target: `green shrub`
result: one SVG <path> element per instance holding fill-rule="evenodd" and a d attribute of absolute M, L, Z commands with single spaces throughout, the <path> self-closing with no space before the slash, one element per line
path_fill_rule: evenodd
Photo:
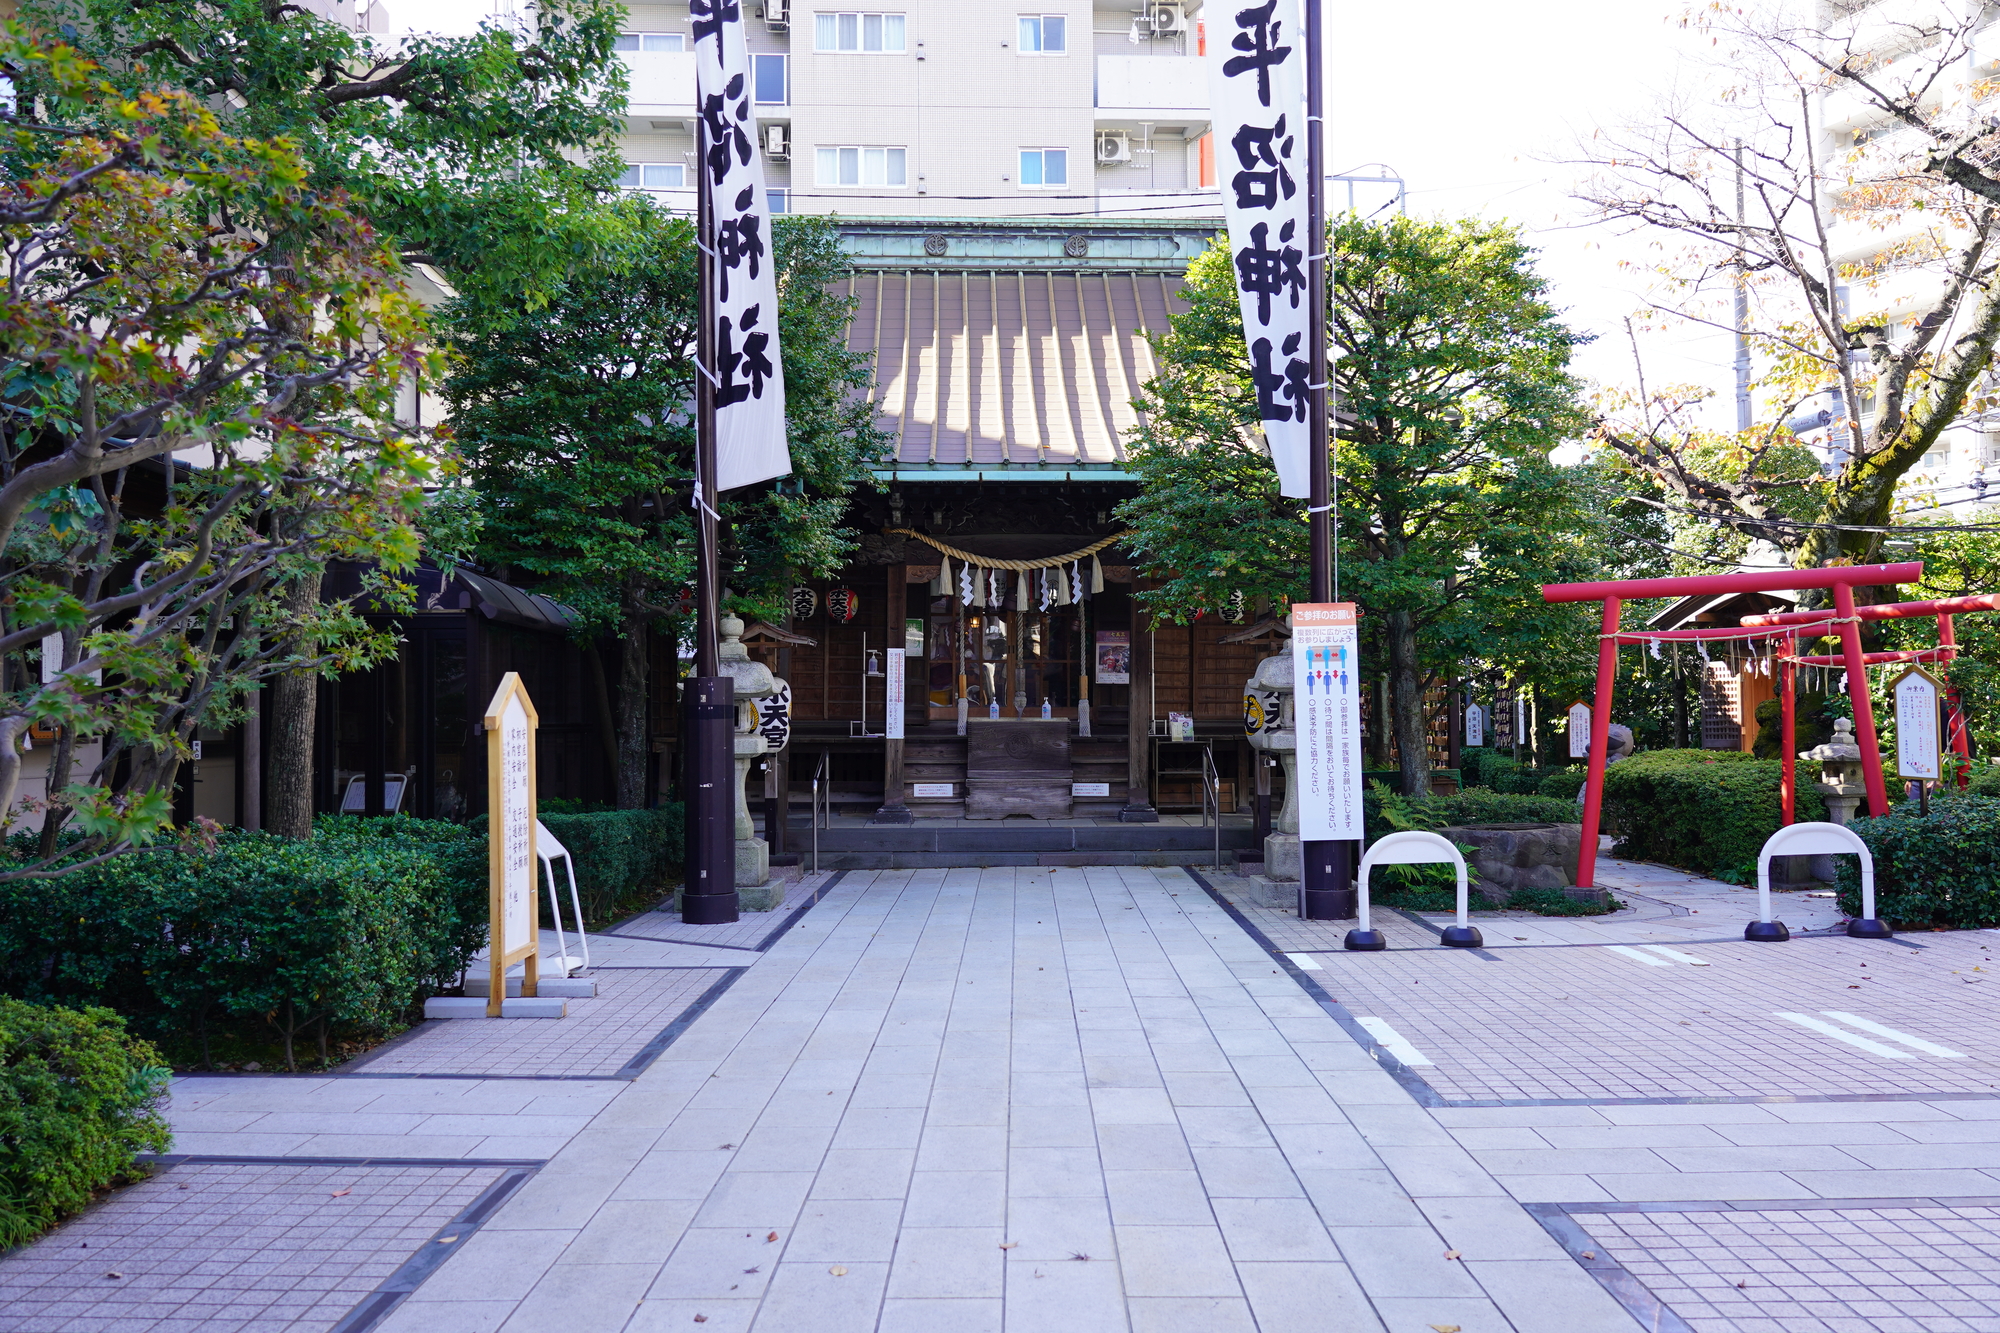
<path fill-rule="evenodd" d="M 157 1109 L 170 1077 L 150 1045 L 130 1037 L 118 1016 L 102 1008 L 78 1010 L 44 1007 L 0 996 L 0 1180 L 0 1249 L 20 1245 L 87 1204 L 94 1192 L 135 1173 L 137 1152 L 167 1150 L 172 1137 Z"/>
<path fill-rule="evenodd" d="M 1587 778 L 1587 769 L 1580 767 L 1567 767 L 1547 772 L 1537 783 L 1536 791 L 1539 795 L 1573 800 L 1582 789 Z"/>
<path fill-rule="evenodd" d="M 1600 907 L 1593 903 L 1572 897 L 1560 888 L 1521 888 L 1511 891 L 1506 904 L 1506 910 L 1525 911 L 1540 915 L 1559 916 L 1595 916 L 1618 910 L 1624 904 L 1615 899 L 1611 899 L 1608 906 Z"/>
<path fill-rule="evenodd" d="M 1754 882 L 1757 858 L 1764 842 L 1780 825 L 1782 764 L 1735 751 L 1663 750 L 1640 753 L 1607 768 L 1604 795 L 1606 820 L 1619 831 L 1618 856 L 1663 863 L 1738 884 Z M 1824 802 L 1813 784 L 1818 764 L 1799 761 L 1794 816 L 1800 822 L 1825 818 Z"/>
<path fill-rule="evenodd" d="M 1878 917 L 1902 927 L 1988 928 L 2000 926 L 2000 799 L 1978 795 L 1941 794 L 1931 797 L 1929 818 L 1922 816 L 1915 802 L 1900 804 L 1885 816 L 1852 820 L 1849 826 L 1870 849 L 1875 871 Z M 1861 914 L 1858 857 L 1838 857 L 1839 906 L 1850 916 Z"/>
<path fill-rule="evenodd" d="M 639 899 L 664 893 L 684 856 L 684 807 L 677 802 L 649 810 L 555 813 L 544 810 L 540 820 L 573 857 L 579 895 L 587 924 L 596 925 L 608 922 Z M 479 852 L 482 893 L 485 880 L 485 818 L 475 818 L 470 825 Z M 559 879 L 567 913 L 567 879 Z"/>
<path fill-rule="evenodd" d="M 1970 772 L 1970 779 L 1966 794 L 1993 797 L 2000 797 L 2000 763 L 1975 760 Z"/>

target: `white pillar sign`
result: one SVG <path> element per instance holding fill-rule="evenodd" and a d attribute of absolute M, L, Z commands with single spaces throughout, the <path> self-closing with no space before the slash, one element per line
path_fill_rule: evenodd
<path fill-rule="evenodd" d="M 1485 715 L 1479 704 L 1473 703 L 1467 706 L 1465 717 L 1464 745 L 1468 747 L 1483 747 L 1485 743 Z"/>
<path fill-rule="evenodd" d="M 1364 837 L 1363 827 L 1357 619 L 1354 603 L 1294 603 L 1291 614 L 1296 734 L 1296 770 L 1299 787 L 1299 836 L 1303 841 L 1356 840 Z"/>
<path fill-rule="evenodd" d="M 1580 701 L 1572 705 L 1568 713 L 1568 732 L 1569 752 L 1570 758 L 1587 758 L 1590 750 L 1592 717 L 1590 706 Z"/>
<path fill-rule="evenodd" d="M 885 680 L 885 736 L 889 739 L 903 739 L 905 735 L 906 662 L 907 650 L 903 648 L 892 648 L 887 651 L 888 664 Z"/>
<path fill-rule="evenodd" d="M 1941 777 L 1941 690 L 1938 680 L 1914 665 L 1892 684 L 1896 730 L 1897 774 L 1901 778 L 1934 781 Z"/>
<path fill-rule="evenodd" d="M 524 962 L 522 996 L 535 996 L 539 964 L 536 889 L 536 832 L 535 739 L 539 718 L 517 672 L 505 674 L 486 711 L 488 778 L 490 915 L 488 1017 L 499 1017 L 506 992 L 505 974 L 515 962 Z"/>

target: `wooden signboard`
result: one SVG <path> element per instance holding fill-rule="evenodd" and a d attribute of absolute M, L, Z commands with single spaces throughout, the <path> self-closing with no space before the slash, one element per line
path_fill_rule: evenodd
<path fill-rule="evenodd" d="M 1568 729 L 1569 755 L 1573 758 L 1587 758 L 1590 752 L 1592 715 L 1590 706 L 1578 700 L 1568 711 Z"/>
<path fill-rule="evenodd" d="M 1938 680 L 1920 667 L 1912 666 L 1891 684 L 1896 726 L 1896 759 L 1898 777 L 1934 782 L 1941 777 L 1941 712 L 1942 690 Z"/>
<path fill-rule="evenodd" d="M 1485 731 L 1485 714 L 1478 703 L 1471 703 L 1466 708 L 1464 731 L 1464 745 L 1468 747 L 1482 747 L 1486 744 Z"/>
<path fill-rule="evenodd" d="M 509 967 L 523 961 L 522 996 L 536 996 L 539 964 L 536 889 L 536 830 L 537 818 L 535 744 L 538 716 L 518 673 L 506 673 L 488 706 L 484 720 L 487 735 L 490 911 L 488 1017 L 500 1017 Z"/>

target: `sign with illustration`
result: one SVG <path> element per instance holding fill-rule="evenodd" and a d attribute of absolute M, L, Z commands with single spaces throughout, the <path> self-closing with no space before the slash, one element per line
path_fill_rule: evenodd
<path fill-rule="evenodd" d="M 516 961 L 525 964 L 521 995 L 535 996 L 539 964 L 536 889 L 536 829 L 538 816 L 536 792 L 535 756 L 538 716 L 518 673 L 504 675 L 486 710 L 484 720 L 488 743 L 489 875 L 489 966 L 488 1017 L 499 1017 L 506 992 L 505 975 Z"/>
<path fill-rule="evenodd" d="M 1096 634 L 1096 683 L 1125 685 L 1130 683 L 1131 651 L 1129 631 L 1112 631 L 1098 630 Z"/>
<path fill-rule="evenodd" d="M 1354 840 L 1364 837 L 1363 828 L 1357 607 L 1351 603 L 1295 603 L 1292 608 L 1294 692 L 1292 707 L 1297 740 L 1296 769 L 1300 789 L 1299 812 L 1301 841 Z"/>
<path fill-rule="evenodd" d="M 1894 704 L 1897 773 L 1900 778 L 1936 782 L 1941 776 L 1941 713 L 1942 689 L 1939 681 L 1920 667 L 1912 666 L 1892 683 L 1891 690 Z"/>

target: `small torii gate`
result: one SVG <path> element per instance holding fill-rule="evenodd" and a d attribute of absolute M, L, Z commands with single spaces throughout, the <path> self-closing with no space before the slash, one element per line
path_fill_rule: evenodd
<path fill-rule="evenodd" d="M 1620 633 L 1620 615 L 1623 600 L 1746 592 L 1775 592 L 1814 588 L 1832 589 L 1835 614 L 1818 612 L 1788 613 L 1839 629 L 1871 813 L 1886 814 L 1888 802 L 1852 588 L 1917 583 L 1924 570 L 1920 561 L 1895 564 L 1544 585 L 1544 602 L 1555 604 L 1598 600 L 1603 604 L 1580 849 L 1576 877 L 1578 887 L 1593 887 L 1600 824 L 1608 731 L 1619 644 L 1657 639 L 1746 637 L 1745 629 Z M 1764 633 L 1796 632 L 1781 629 Z"/>

